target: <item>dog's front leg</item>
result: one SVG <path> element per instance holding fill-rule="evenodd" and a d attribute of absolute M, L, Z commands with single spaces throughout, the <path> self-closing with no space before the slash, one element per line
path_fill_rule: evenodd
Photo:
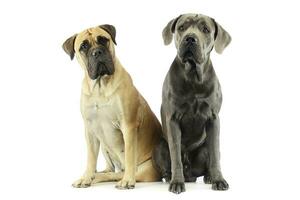
<path fill-rule="evenodd" d="M 87 165 L 86 170 L 82 177 L 78 180 L 73 183 L 72 186 L 75 187 L 81 187 L 81 188 L 85 187 L 89 187 L 91 185 L 93 178 L 94 180 L 97 164 L 97 160 L 99 151 L 100 143 L 98 139 L 92 134 L 91 134 L 87 128 L 86 128 L 85 132 L 85 136 L 87 145 Z"/>
<path fill-rule="evenodd" d="M 123 178 L 117 183 L 116 188 L 121 189 L 130 189 L 134 188 L 136 180 L 135 181 L 135 177 L 137 166 L 137 127 L 128 125 L 124 125 L 126 126 L 122 129 L 124 141 L 125 149 L 125 170 Z"/>
<path fill-rule="evenodd" d="M 208 165 L 208 174 L 205 178 L 206 180 L 208 179 L 211 181 L 212 185 L 212 189 L 217 190 L 226 190 L 230 187 L 226 181 L 223 177 L 220 166 L 220 158 L 219 143 L 219 139 L 220 125 L 219 118 L 217 114 L 213 117 L 214 118 L 209 120 L 206 126 L 207 138 L 207 145 L 209 157 L 208 160 L 209 160 Z"/>
<path fill-rule="evenodd" d="M 183 172 L 183 168 L 181 158 L 181 131 L 178 122 L 171 118 L 166 120 L 167 132 L 168 143 L 170 152 L 171 164 L 171 169 L 172 175 L 169 188 L 169 191 L 178 194 L 185 191 L 184 179 Z"/>

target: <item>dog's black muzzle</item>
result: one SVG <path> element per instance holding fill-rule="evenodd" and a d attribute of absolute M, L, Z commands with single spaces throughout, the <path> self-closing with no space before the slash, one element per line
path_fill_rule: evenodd
<path fill-rule="evenodd" d="M 182 41 L 180 47 L 179 55 L 183 63 L 189 62 L 196 63 L 199 61 L 198 54 L 199 49 L 200 49 L 198 45 L 198 41 L 197 37 L 193 34 L 190 34 L 184 37 Z"/>
<path fill-rule="evenodd" d="M 114 66 L 111 55 L 110 54 L 108 50 L 104 47 L 98 47 L 91 50 L 90 49 L 88 60 L 88 65 L 87 69 L 89 77 L 93 80 L 97 79 L 99 77 L 106 75 L 112 75 L 114 72 Z"/>

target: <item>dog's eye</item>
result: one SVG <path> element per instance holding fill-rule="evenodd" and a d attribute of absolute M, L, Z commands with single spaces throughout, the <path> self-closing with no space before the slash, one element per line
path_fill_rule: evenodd
<path fill-rule="evenodd" d="M 179 26 L 178 30 L 181 31 L 185 30 L 184 29 L 184 26 L 182 25 L 180 26 Z"/>
<path fill-rule="evenodd" d="M 210 31 L 208 27 L 207 26 L 203 26 L 201 30 L 202 32 L 206 34 L 210 33 Z"/>
<path fill-rule="evenodd" d="M 81 45 L 79 50 L 82 51 L 87 50 L 89 46 L 90 45 L 86 42 L 83 42 Z"/>
<path fill-rule="evenodd" d="M 102 36 L 98 36 L 97 39 L 97 43 L 99 44 L 106 45 L 109 40 L 110 39 L 106 39 L 108 38 Z"/>

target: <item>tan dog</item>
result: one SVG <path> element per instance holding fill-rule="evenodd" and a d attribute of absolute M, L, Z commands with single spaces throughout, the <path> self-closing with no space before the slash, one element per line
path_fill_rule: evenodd
<path fill-rule="evenodd" d="M 134 86 L 130 76 L 121 65 L 115 54 L 114 48 L 116 31 L 113 25 L 102 25 L 100 26 L 88 29 L 67 39 L 63 45 L 63 49 L 73 60 L 74 54 L 83 69 L 84 69 L 85 75 L 82 85 L 81 104 L 81 112 L 84 120 L 85 128 L 85 133 L 88 150 L 88 158 L 86 171 L 80 179 L 73 183 L 73 187 L 87 187 L 94 183 L 109 181 L 119 181 L 115 187 L 125 189 L 133 188 L 136 181 L 157 181 L 161 178 L 152 165 L 151 157 L 153 148 L 162 132 L 161 125 L 149 107 L 147 103 Z M 106 161 L 106 169 L 98 174 L 96 171 L 97 159 L 100 146 Z"/>

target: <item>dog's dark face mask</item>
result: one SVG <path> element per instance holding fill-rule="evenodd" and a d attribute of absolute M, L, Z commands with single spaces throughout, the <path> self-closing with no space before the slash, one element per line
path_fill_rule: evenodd
<path fill-rule="evenodd" d="M 109 76 L 114 74 L 115 70 L 114 61 L 114 45 L 116 45 L 116 30 L 114 26 L 109 24 L 105 24 L 97 27 L 87 29 L 78 34 L 76 34 L 67 39 L 63 44 L 63 49 L 70 57 L 72 61 L 76 53 L 78 60 L 82 67 L 86 68 L 87 73 L 90 79 L 95 80 L 107 75 Z"/>
<path fill-rule="evenodd" d="M 115 70 L 115 69 L 112 56 L 109 50 L 109 39 L 108 39 L 103 36 L 98 36 L 96 42 L 97 45 L 92 46 L 89 42 L 88 40 L 84 40 L 80 46 L 80 50 L 79 48 L 80 53 L 84 54 L 86 58 L 87 62 L 86 64 L 87 70 L 89 77 L 93 80 L 100 78 L 105 75 L 113 75 Z"/>

